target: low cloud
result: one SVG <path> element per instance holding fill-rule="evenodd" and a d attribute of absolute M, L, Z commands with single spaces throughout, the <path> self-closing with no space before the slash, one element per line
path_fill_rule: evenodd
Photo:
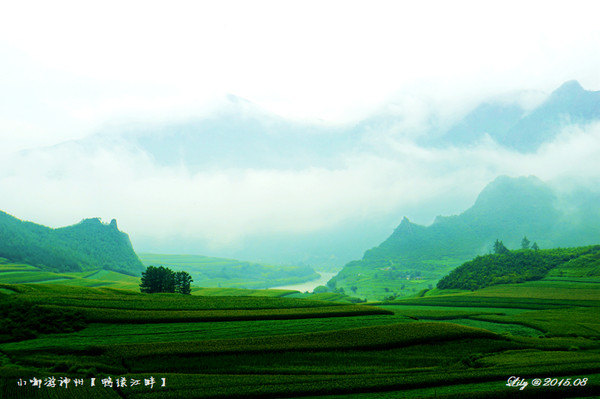
<path fill-rule="evenodd" d="M 87 217 L 117 218 L 121 229 L 133 236 L 150 236 L 159 240 L 180 235 L 216 248 L 227 248 L 250 236 L 289 233 L 310 233 L 333 228 L 349 221 L 366 221 L 388 215 L 392 218 L 405 215 L 417 222 L 429 224 L 437 214 L 456 214 L 471 205 L 482 188 L 501 173 L 512 176 L 533 175 L 556 184 L 577 182 L 591 187 L 600 181 L 600 122 L 583 127 L 568 127 L 554 141 L 543 146 L 534 154 L 522 154 L 501 147 L 489 139 L 470 147 L 424 148 L 407 139 L 395 139 L 389 135 L 368 149 L 343 156 L 336 168 L 308 167 L 298 170 L 248 168 L 242 169 L 207 169 L 193 174 L 184 166 L 159 166 L 144 151 L 116 146 L 87 148 L 77 143 L 15 154 L 0 159 L 0 190 L 2 209 L 16 216 L 56 227 L 70 224 Z"/>

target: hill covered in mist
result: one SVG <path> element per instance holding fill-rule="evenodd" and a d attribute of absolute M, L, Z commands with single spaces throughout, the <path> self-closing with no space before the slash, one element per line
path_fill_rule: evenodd
<path fill-rule="evenodd" d="M 431 222 L 436 214 L 453 214 L 467 208 L 484 186 L 498 175 L 535 175 L 555 184 L 560 180 L 587 179 L 587 188 L 600 178 L 596 162 L 600 132 L 599 92 L 586 90 L 573 80 L 531 102 L 524 101 L 522 92 L 478 100 L 446 119 L 443 111 L 425 99 L 387 104 L 358 120 L 339 125 L 284 118 L 240 97 L 230 96 L 208 111 L 185 118 L 123 122 L 105 126 L 89 137 L 48 147 L 38 147 L 0 160 L 0 191 L 8 193 L 4 206 L 26 216 L 33 209 L 46 209 L 56 226 L 69 223 L 70 209 L 75 209 L 78 215 L 113 215 L 116 208 L 138 250 L 147 252 L 204 254 L 271 264 L 306 265 L 318 270 L 338 270 L 347 262 L 360 258 L 366 249 L 384 241 L 404 214 L 423 225 Z M 39 186 L 53 187 L 42 196 L 37 195 Z"/>
<path fill-rule="evenodd" d="M 590 191 L 580 191 L 567 194 L 559 193 L 534 176 L 514 178 L 501 176 L 489 184 L 479 195 L 473 206 L 458 215 L 437 218 L 429 227 L 411 223 L 406 217 L 390 236 L 377 247 L 367 250 L 361 260 L 349 262 L 328 284 L 331 288 L 356 288 L 360 296 L 361 287 L 365 287 L 365 292 L 377 293 L 392 292 L 403 295 L 415 292 L 400 292 L 412 286 L 423 288 L 433 283 L 455 267 L 477 255 L 489 254 L 496 239 L 501 239 L 509 249 L 518 248 L 524 236 L 542 248 L 569 247 L 596 244 L 600 241 L 600 211 L 595 204 L 600 203 L 600 196 Z M 370 290 L 366 287 L 377 287 Z"/>

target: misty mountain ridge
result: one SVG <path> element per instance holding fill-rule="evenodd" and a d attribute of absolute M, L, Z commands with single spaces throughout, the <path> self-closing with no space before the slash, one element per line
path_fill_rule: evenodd
<path fill-rule="evenodd" d="M 73 272 L 100 269 L 112 270 L 131 275 L 139 275 L 144 268 L 141 262 L 135 253 L 127 234 L 118 230 L 115 218 L 108 224 L 102 223 L 99 218 L 85 219 L 74 225 L 55 229 L 30 222 L 26 222 L 0 211 L 0 257 L 16 262 L 21 262 L 37 266 L 45 270 L 64 272 L 71 271 Z"/>
<path fill-rule="evenodd" d="M 572 125 L 584 125 L 600 119 L 600 91 L 587 91 L 576 81 L 568 81 L 551 93 L 546 100 L 527 113 L 519 103 L 486 102 L 478 106 L 450 129 L 446 133 L 440 142 L 457 146 L 475 143 L 487 134 L 496 142 L 506 147 L 522 152 L 534 152 L 542 145 L 553 140 L 561 131 L 564 127 Z"/>
<path fill-rule="evenodd" d="M 238 171 L 273 170 L 310 171 L 316 169 L 331 171 L 351 169 L 356 156 L 386 158 L 395 161 L 401 156 L 388 141 L 403 137 L 406 117 L 398 107 L 388 106 L 385 112 L 376 113 L 353 124 L 331 125 L 295 121 L 270 113 L 249 101 L 230 95 L 226 100 L 201 116 L 184 120 L 115 125 L 87 138 L 44 148 L 31 150 L 43 159 L 60 160 L 52 163 L 48 173 L 57 178 L 71 171 L 71 164 L 106 156 L 133 164 L 136 170 L 173 169 L 168 171 L 192 177 L 197 174 L 226 171 L 237 177 Z M 545 143 L 551 142 L 566 124 L 585 124 L 600 120 L 599 102 L 600 92 L 586 91 L 575 80 L 564 84 L 543 100 L 530 107 L 524 105 L 518 94 L 481 102 L 451 127 L 442 127 L 432 109 L 430 121 L 424 124 L 419 144 L 427 148 L 468 147 L 476 145 L 488 137 L 507 148 L 523 152 L 533 152 Z M 393 227 L 391 221 L 398 218 L 400 209 L 394 208 L 386 214 L 349 217 L 321 230 L 294 232 L 279 231 L 244 235 L 235 244 L 218 247 L 208 241 L 174 233 L 167 237 L 150 231 L 137 231 L 134 240 L 137 248 L 146 251 L 206 254 L 280 264 L 304 264 L 314 266 L 340 267 L 386 237 Z M 430 205 L 420 216 L 429 218 L 434 207 Z M 25 157 L 11 164 L 16 165 L 29 160 Z"/>
<path fill-rule="evenodd" d="M 526 236 L 542 248 L 569 247 L 597 244 L 600 239 L 600 213 L 597 206 L 600 201 L 600 194 L 585 190 L 569 194 L 559 194 L 548 185 L 534 176 L 513 178 L 500 176 L 483 189 L 472 206 L 459 215 L 449 216 L 438 216 L 430 226 L 423 226 L 410 222 L 406 216 L 391 235 L 377 247 L 367 250 L 361 260 L 350 262 L 331 282 L 332 286 L 347 287 L 358 284 L 357 276 L 374 275 L 381 279 L 384 275 L 379 271 L 391 268 L 397 272 L 401 271 L 417 273 L 424 278 L 434 281 L 459 264 L 479 255 L 490 253 L 495 240 L 500 238 L 508 248 L 519 248 L 522 238 Z M 385 275 L 386 282 L 389 286 L 390 275 Z M 563 207 L 564 202 L 570 204 L 568 208 Z"/>
<path fill-rule="evenodd" d="M 401 110 L 376 113 L 353 124 L 331 125 L 294 121 L 267 111 L 247 100 L 230 94 L 219 106 L 199 117 L 169 122 L 116 125 L 94 135 L 71 143 L 86 151 L 101 148 L 125 148 L 131 151 L 140 151 L 162 166 L 184 166 L 193 173 L 204 169 L 219 168 L 268 168 L 299 169 L 309 167 L 336 167 L 345 161 L 343 156 L 361 151 L 378 151 L 373 146 L 373 138 L 390 135 L 403 135 L 402 127 L 406 117 Z M 535 152 L 542 144 L 552 141 L 567 125 L 583 125 L 600 120 L 600 91 L 587 91 L 576 81 L 568 81 L 555 90 L 541 103 L 529 110 L 516 98 L 484 101 L 476 106 L 461 119 L 445 129 L 438 125 L 436 112 L 432 110 L 427 122 L 422 126 L 419 141 L 422 145 L 434 147 L 475 145 L 487 135 L 500 145 L 521 152 Z"/>

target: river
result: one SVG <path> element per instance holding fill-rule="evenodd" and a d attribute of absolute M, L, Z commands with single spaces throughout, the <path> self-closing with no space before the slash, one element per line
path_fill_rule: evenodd
<path fill-rule="evenodd" d="M 278 289 L 297 290 L 301 292 L 305 292 L 307 291 L 311 292 L 318 286 L 322 285 L 326 285 L 327 281 L 328 281 L 338 273 L 329 273 L 316 271 L 320 274 L 320 277 L 317 279 L 302 283 L 283 286 L 275 287 L 270 287 L 270 289 Z"/>

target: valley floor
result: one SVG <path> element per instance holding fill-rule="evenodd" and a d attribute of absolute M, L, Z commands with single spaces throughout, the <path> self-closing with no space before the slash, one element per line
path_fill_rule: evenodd
<path fill-rule="evenodd" d="M 600 284 L 594 280 L 574 281 L 544 281 L 490 287 L 479 291 L 430 296 L 369 305 L 358 305 L 274 296 L 179 296 L 175 294 L 144 294 L 108 288 L 69 287 L 56 284 L 2 285 L 0 291 L 5 299 L 29 302 L 46 309 L 74 310 L 86 316 L 87 325 L 79 331 L 49 334 L 0 344 L 0 397 L 73 398 L 163 398 L 296 397 L 421 398 L 580 397 L 600 396 Z M 506 385 L 510 376 L 525 378 L 529 384 L 523 390 Z M 68 388 L 59 386 L 59 379 L 68 377 L 71 381 Z M 51 378 L 56 378 L 56 387 L 44 386 Z M 31 387 L 36 378 L 43 382 L 41 387 Z M 535 378 L 541 378 L 541 386 L 533 386 Z M 82 380 L 83 385 L 74 386 L 74 380 Z M 92 378 L 96 378 L 96 386 L 90 386 Z"/>

